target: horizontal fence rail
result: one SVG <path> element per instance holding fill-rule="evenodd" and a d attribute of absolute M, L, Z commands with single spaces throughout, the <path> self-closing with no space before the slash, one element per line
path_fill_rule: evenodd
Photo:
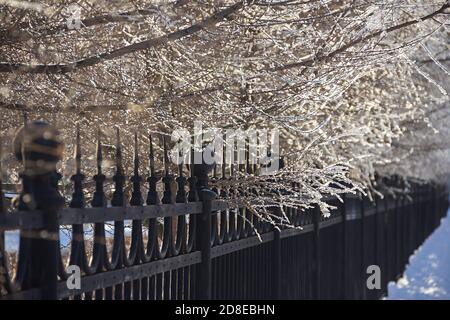
<path fill-rule="evenodd" d="M 60 177 L 53 166 L 51 170 L 30 174 L 29 167 L 34 163 L 23 161 L 22 190 L 15 201 L 14 211 L 2 206 L 0 216 L 0 299 L 152 300 L 209 299 L 378 299 L 386 295 L 389 281 L 395 281 L 401 276 L 411 254 L 438 226 L 448 207 L 448 193 L 446 187 L 435 185 L 415 185 L 409 194 L 386 195 L 373 201 L 361 196 L 345 195 L 343 201 L 325 196 L 324 201 L 335 207 L 329 217 L 323 217 L 317 207 L 304 210 L 286 207 L 282 208 L 293 226 L 275 226 L 243 207 L 230 205 L 229 195 L 240 190 L 210 188 L 208 167 L 204 164 L 189 166 L 189 177 L 180 164 L 177 176 L 170 171 L 166 141 L 162 140 L 164 167 L 162 178 L 155 173 L 155 154 L 151 136 L 149 148 L 149 176 L 145 179 L 139 172 L 138 140 L 136 135 L 130 198 L 125 193 L 126 178 L 122 163 L 122 152 L 118 133 L 115 154 L 114 192 L 108 202 L 104 188 L 105 176 L 102 170 L 102 145 L 99 137 L 97 144 L 97 173 L 93 178 L 95 186 L 90 208 L 86 206 L 81 163 L 80 135 L 76 138 L 75 173 L 72 177 L 73 193 L 66 208 L 58 190 Z M 380 289 L 371 290 L 366 286 L 367 268 L 370 264 L 379 266 L 382 273 Z M 9 232 L 19 232 L 19 247 L 13 256 L 7 249 L 5 240 Z M 74 274 L 69 269 L 74 266 L 80 269 L 80 288 L 71 286 Z M 65 248 L 61 243 L 61 229 L 71 234 Z M 32 141 L 56 147 L 41 137 Z M 243 169 L 256 174 L 255 166 L 247 165 Z M 141 190 L 145 180 L 149 189 L 145 196 Z M 221 178 L 212 173 L 212 179 L 227 179 L 224 169 Z M 36 153 L 27 154 L 36 161 Z"/>

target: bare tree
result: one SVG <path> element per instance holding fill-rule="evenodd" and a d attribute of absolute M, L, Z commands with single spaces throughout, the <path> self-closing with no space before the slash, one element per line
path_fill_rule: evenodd
<path fill-rule="evenodd" d="M 177 128 L 192 128 L 194 119 L 202 121 L 204 127 L 241 128 L 279 128 L 282 133 L 281 146 L 288 163 L 275 177 L 248 177 L 239 181 L 244 186 L 259 187 L 258 197 L 246 199 L 262 212 L 269 206 L 284 204 L 300 207 L 318 203 L 326 214 L 327 206 L 321 199 L 324 193 L 336 194 L 372 188 L 375 172 L 427 178 L 448 177 L 448 131 L 445 124 L 448 113 L 448 28 L 450 5 L 447 0 L 385 0 L 381 1 L 339 0 L 238 1 L 234 0 L 198 1 L 132 1 L 80 0 L 75 7 L 71 1 L 1 1 L 0 98 L 2 135 L 9 135 L 21 121 L 20 114 L 25 111 L 32 117 L 49 119 L 60 128 L 68 141 L 73 138 L 75 125 L 80 124 L 84 141 L 93 141 L 95 134 L 93 127 L 101 126 L 106 140 L 113 136 L 111 126 L 125 124 L 123 130 L 158 133 L 168 133 Z M 270 197 L 267 189 L 288 189 L 291 196 Z M 84 163 L 89 173 L 90 156 Z M 71 167 L 63 167 L 67 176 Z M 143 148 L 147 134 L 142 134 Z"/>

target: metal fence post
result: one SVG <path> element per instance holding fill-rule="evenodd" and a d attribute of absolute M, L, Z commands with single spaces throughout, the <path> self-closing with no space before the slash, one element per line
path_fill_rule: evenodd
<path fill-rule="evenodd" d="M 366 283 L 365 279 L 366 271 L 366 263 L 365 254 L 366 246 L 365 248 L 366 242 L 365 244 L 366 237 L 365 232 L 366 234 L 366 223 L 365 219 L 366 214 L 365 209 L 365 200 L 363 195 L 360 195 L 360 215 L 361 213 L 360 227 L 361 235 L 360 248 L 361 261 L 360 259 L 361 266 L 360 264 L 361 271 L 360 269 L 361 291 L 361 299 L 365 300 L 366 298 Z"/>
<path fill-rule="evenodd" d="M 24 276 L 29 279 L 28 286 L 33 287 L 38 287 L 42 289 L 42 299 L 57 299 L 57 285 L 59 238 L 59 227 L 56 210 L 64 204 L 64 198 L 57 192 L 58 174 L 56 170 L 56 164 L 62 157 L 63 144 L 58 139 L 59 132 L 43 121 L 36 121 L 21 128 L 17 133 L 14 139 L 14 152 L 18 160 L 22 161 L 24 169 L 22 173 L 24 187 L 19 198 L 19 208 L 42 210 L 43 215 L 44 229 L 29 230 L 22 232 L 21 237 L 31 237 L 30 242 L 31 247 L 29 251 L 30 257 L 29 272 L 25 271 Z"/>
<path fill-rule="evenodd" d="M 281 226 L 274 226 L 273 231 L 274 235 L 272 251 L 272 265 L 273 269 L 272 290 L 272 299 L 282 299 L 282 295 L 281 291 L 282 285 L 282 265 L 283 261 L 281 247 Z M 281 208 L 275 208 L 275 215 L 281 220 L 282 215 Z M 276 160 L 278 161 L 278 168 L 280 169 L 284 167 L 284 162 L 282 157 Z"/>
<path fill-rule="evenodd" d="M 350 201 L 351 201 L 348 196 L 344 194 L 343 198 L 342 211 L 342 239 L 341 237 L 342 245 L 342 267 L 341 284 L 342 288 L 341 297 L 343 299 L 347 299 L 347 271 L 348 263 L 347 254 L 348 256 L 347 247 L 347 215 L 348 211 L 347 207 Z"/>
<path fill-rule="evenodd" d="M 381 269 L 383 269 L 384 265 L 382 260 L 380 256 L 381 248 L 381 242 L 382 230 L 380 226 L 381 222 L 380 220 L 382 216 L 381 217 L 380 199 L 377 195 L 374 199 L 375 203 L 375 221 L 374 225 L 375 231 L 374 229 L 375 237 L 375 259 L 374 261 L 376 265 L 380 266 Z M 382 292 L 383 288 L 379 289 L 381 290 L 377 290 L 376 298 L 379 299 L 382 297 Z"/>
<path fill-rule="evenodd" d="M 208 174 L 211 170 L 213 166 L 205 163 L 203 155 L 200 164 L 194 163 L 194 174 L 197 179 L 197 188 L 199 196 L 199 199 L 202 203 L 202 211 L 197 222 L 197 229 L 196 236 L 197 248 L 201 253 L 201 260 L 197 270 L 198 278 L 196 298 L 202 300 L 207 300 L 211 299 L 212 284 L 211 283 L 212 276 L 211 259 L 211 224 L 212 204 L 212 200 L 216 198 L 216 193 L 211 190 L 208 185 Z"/>
<path fill-rule="evenodd" d="M 320 299 L 321 275 L 320 246 L 320 217 L 321 213 L 318 205 L 315 205 L 313 211 L 314 235 L 313 234 L 314 248 L 314 282 L 313 284 L 314 292 L 313 299 Z"/>
<path fill-rule="evenodd" d="M 273 280 L 272 295 L 273 299 L 281 299 L 281 266 L 282 262 L 281 255 L 281 231 L 279 227 L 275 227 L 273 231 L 274 234 L 272 260 L 273 258 L 273 277 L 272 282 Z"/>

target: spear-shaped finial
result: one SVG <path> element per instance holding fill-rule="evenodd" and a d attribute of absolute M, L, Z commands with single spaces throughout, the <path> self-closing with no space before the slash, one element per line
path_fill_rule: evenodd
<path fill-rule="evenodd" d="M 183 172 L 184 156 L 182 148 L 178 151 L 178 163 L 179 161 L 178 167 L 178 171 L 179 177 L 183 177 Z"/>
<path fill-rule="evenodd" d="M 153 145 L 152 137 L 150 134 L 149 138 L 150 144 L 150 151 L 149 155 L 150 161 L 150 172 L 151 176 L 155 176 L 155 161 Z"/>
<path fill-rule="evenodd" d="M 134 175 L 139 175 L 138 171 L 139 167 L 139 163 L 138 146 L 138 137 L 137 132 L 135 132 L 134 137 Z"/>
<path fill-rule="evenodd" d="M 115 184 L 115 188 L 111 202 L 112 206 L 125 206 L 124 185 L 125 181 L 125 177 L 123 173 L 122 160 L 122 155 L 120 139 L 120 134 L 119 129 L 120 128 L 116 127 L 116 172 L 113 178 Z"/>
<path fill-rule="evenodd" d="M 168 149 L 166 139 L 166 138 L 163 134 L 162 138 L 164 157 L 164 165 L 165 175 L 162 179 L 164 186 L 163 199 L 162 197 L 161 201 L 163 204 L 167 204 L 172 202 L 172 193 L 171 186 L 173 179 L 174 178 L 170 175 L 169 168 L 169 162 Z"/>
<path fill-rule="evenodd" d="M 81 170 L 81 157 L 80 138 L 80 129 L 79 124 L 77 124 L 76 129 L 76 135 L 75 154 L 75 160 L 76 174 L 80 174 Z"/>
<path fill-rule="evenodd" d="M 76 138 L 74 154 L 75 162 L 75 174 L 70 178 L 74 183 L 74 191 L 72 197 L 71 204 L 70 202 L 70 207 L 75 208 L 80 208 L 84 207 L 85 202 L 82 183 L 84 179 L 84 175 L 81 172 L 81 156 L 80 135 L 80 131 L 79 124 L 77 124 L 76 131 Z"/>
<path fill-rule="evenodd" d="M 96 152 L 97 166 L 97 173 L 100 174 L 102 173 L 102 159 L 103 161 L 102 153 L 101 134 L 101 132 L 99 128 L 97 131 L 97 148 Z"/>
<path fill-rule="evenodd" d="M 188 179 L 189 184 L 188 201 L 190 202 L 194 202 L 199 200 L 198 196 L 196 184 L 197 184 L 197 179 L 195 175 L 194 169 L 195 155 L 194 142 L 195 144 L 195 137 L 193 136 L 191 137 L 190 156 L 190 162 L 189 166 L 190 176 Z"/>
<path fill-rule="evenodd" d="M 121 148 L 120 135 L 119 129 L 120 128 L 116 127 L 116 169 L 118 173 L 122 174 L 123 170 L 122 165 L 122 152 Z"/>
<path fill-rule="evenodd" d="M 226 178 L 226 162 L 227 164 L 226 157 L 227 152 L 226 139 L 226 134 L 224 134 L 222 143 L 223 147 L 222 154 L 222 165 L 221 169 L 222 173 L 220 174 L 222 174 L 221 178 L 224 179 Z"/>
<path fill-rule="evenodd" d="M 178 185 L 178 187 L 176 195 L 176 202 L 180 203 L 184 203 L 187 199 L 186 195 L 185 186 L 187 179 L 184 177 L 183 172 L 184 157 L 182 148 L 178 151 L 178 158 L 179 162 L 178 167 L 178 175 L 179 175 L 176 179 L 176 181 Z"/>
<path fill-rule="evenodd" d="M 103 160 L 102 151 L 101 136 L 101 132 L 98 128 L 97 135 L 97 149 L 96 153 L 97 163 L 97 174 L 93 178 L 96 183 L 96 187 L 91 204 L 94 207 L 101 207 L 106 206 L 106 199 L 103 188 L 103 184 L 106 177 L 102 173 L 102 164 Z"/>
<path fill-rule="evenodd" d="M 169 176 L 169 162 L 168 149 L 166 139 L 166 138 L 163 134 L 162 138 L 163 142 L 164 162 L 164 167 L 166 177 L 168 174 Z"/>
<path fill-rule="evenodd" d="M 149 189 L 146 202 L 149 205 L 159 204 L 161 202 L 160 201 L 157 190 L 157 183 L 159 179 L 156 177 L 155 172 L 155 160 L 153 144 L 152 136 L 150 134 L 149 136 L 149 149 L 150 171 L 150 177 L 147 178 Z"/>
<path fill-rule="evenodd" d="M 28 113 L 25 111 L 23 111 L 23 115 L 24 127 L 27 127 L 28 123 Z"/>
<path fill-rule="evenodd" d="M 134 174 L 131 178 L 131 180 L 133 184 L 133 189 L 132 196 L 130 200 L 130 204 L 136 206 L 141 206 L 143 203 L 143 199 L 141 191 L 141 187 L 140 182 L 141 184 L 142 179 L 139 174 L 139 166 L 138 145 L 138 139 L 137 132 L 135 132 L 134 137 Z"/>

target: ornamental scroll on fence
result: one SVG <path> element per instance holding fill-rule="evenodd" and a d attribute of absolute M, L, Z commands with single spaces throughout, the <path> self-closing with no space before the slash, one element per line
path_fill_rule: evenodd
<path fill-rule="evenodd" d="M 101 138 L 97 138 L 96 173 L 92 178 L 95 184 L 90 205 L 86 204 L 84 187 L 87 180 L 81 169 L 82 158 L 79 131 L 76 138 L 75 171 L 71 178 L 73 191 L 66 208 L 58 191 L 60 178 L 55 165 L 61 156 L 61 144 L 54 129 L 42 122 L 33 122 L 24 128 L 14 144 L 16 156 L 23 162 L 22 187 L 14 211 L 2 206 L 0 216 L 1 237 L 0 241 L 1 299 L 140 299 L 145 300 L 178 299 L 315 299 L 320 298 L 377 299 L 386 294 L 387 284 L 401 275 L 410 255 L 439 224 L 447 209 L 449 196 L 444 186 L 417 183 L 409 195 L 386 196 L 371 202 L 366 198 L 346 194 L 342 203 L 330 197 L 325 200 L 336 207 L 328 218 L 322 217 L 317 207 L 303 211 L 285 207 L 284 211 L 295 228 L 276 227 L 243 207 L 232 207 L 227 200 L 231 195 L 239 195 L 239 190 L 210 188 L 209 179 L 229 179 L 224 169 L 220 178 L 204 164 L 189 166 L 189 176 L 181 163 L 176 178 L 169 165 L 167 141 L 162 137 L 164 167 L 161 178 L 155 167 L 155 137 L 149 137 L 149 175 L 145 180 L 139 169 L 138 135 L 134 136 L 133 172 L 130 178 L 131 190 L 129 200 L 125 189 L 128 185 L 123 163 L 119 132 L 116 138 L 115 156 L 114 191 L 109 201 L 106 192 Z M 382 289 L 370 290 L 366 287 L 367 265 L 379 265 L 382 271 Z M 15 261 L 8 261 L 12 256 L 5 247 L 5 233 L 20 229 L 20 243 Z M 70 274 L 66 272 L 69 265 L 79 266 L 82 274 L 80 289 L 69 289 L 66 282 Z M 61 248 L 57 232 L 64 227 L 70 231 L 69 248 Z M 256 170 L 257 165 L 236 166 L 230 163 L 231 170 Z M 395 178 L 385 183 L 400 184 Z M 145 195 L 142 191 L 144 184 L 148 190 Z M 275 217 L 279 213 L 275 208 L 272 213 Z"/>

